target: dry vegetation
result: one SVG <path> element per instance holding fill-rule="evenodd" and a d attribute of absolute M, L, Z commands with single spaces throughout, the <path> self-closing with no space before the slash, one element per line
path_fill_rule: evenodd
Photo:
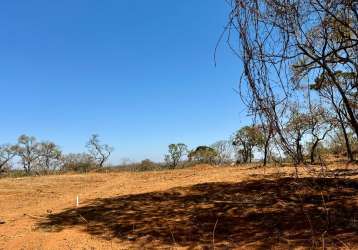
<path fill-rule="evenodd" d="M 358 170 L 357 166 L 358 142 L 358 2 L 350 0 L 295 0 L 291 1 L 261 0 L 227 0 L 231 9 L 227 26 L 222 35 L 235 55 L 240 58 L 243 66 L 238 92 L 247 109 L 247 115 L 252 118 L 252 124 L 240 128 L 230 139 L 219 141 L 210 146 L 202 145 L 190 150 L 184 143 L 169 144 L 165 162 L 155 163 L 147 159 L 139 163 L 124 164 L 116 168 L 106 168 L 106 163 L 114 148 L 102 143 L 98 135 L 93 135 L 86 145 L 88 153 L 64 155 L 56 144 L 51 142 L 37 142 L 35 137 L 21 135 L 16 144 L 0 145 L 0 174 L 10 176 L 22 174 L 28 177 L 0 179 L 0 249 L 133 249 L 153 248 L 224 249 L 232 248 L 253 249 L 358 249 Z M 30 175 L 54 174 L 58 175 L 30 177 Z M 82 174 L 70 174 L 70 172 L 90 172 Z M 221 166 L 196 165 L 205 163 Z M 77 196 L 81 202 L 76 205 Z M 344 160 L 336 162 L 344 156 Z"/>
<path fill-rule="evenodd" d="M 96 173 L 0 179 L 0 196 L 1 218 L 5 223 L 0 225 L 0 249 L 134 249 L 153 248 L 225 248 L 262 249 L 312 248 L 351 249 L 358 248 L 357 222 L 358 212 L 358 193 L 357 166 L 352 164 L 331 164 L 326 167 L 316 166 L 300 167 L 300 179 L 293 178 L 295 169 L 291 166 L 281 167 L 276 166 L 258 167 L 253 164 L 236 167 L 213 167 L 205 165 L 171 171 L 146 172 Z M 76 195 L 80 196 L 80 206 L 76 207 Z M 327 178 L 312 178 L 324 174 Z"/>

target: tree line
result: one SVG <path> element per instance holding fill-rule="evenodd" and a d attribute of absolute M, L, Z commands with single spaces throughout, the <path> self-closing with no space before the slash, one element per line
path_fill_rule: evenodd
<path fill-rule="evenodd" d="M 165 161 L 167 166 L 172 169 L 181 164 L 189 163 L 204 163 L 220 165 L 250 163 L 254 161 L 260 163 L 264 166 L 268 163 L 295 163 L 295 159 L 277 147 L 274 131 L 266 131 L 267 128 L 261 125 L 249 125 L 242 127 L 233 134 L 229 139 L 218 141 L 209 146 L 199 146 L 191 150 L 184 143 L 170 144 L 168 147 L 168 152 L 165 156 Z M 284 129 L 288 133 L 292 136 L 292 141 L 296 146 L 296 152 L 300 158 L 300 162 L 309 164 L 324 163 L 322 156 L 331 156 L 340 159 L 347 157 L 350 161 L 351 157 L 346 151 L 346 144 L 338 123 L 327 123 L 322 117 L 326 116 L 323 110 L 319 110 L 315 113 L 300 115 L 294 110 L 292 110 L 292 118 Z M 358 141 L 352 132 L 348 134 L 354 156 L 358 154 Z M 314 120 L 314 126 L 311 124 Z"/>
<path fill-rule="evenodd" d="M 61 170 L 62 171 L 86 171 L 93 167 L 97 167 L 102 168 L 109 158 L 113 150 L 111 146 L 104 144 L 100 141 L 99 136 L 95 134 L 91 136 L 86 144 L 87 152 L 75 154 L 73 153 L 65 154 L 61 151 L 60 147 L 53 142 L 47 141 L 38 142 L 36 138 L 32 136 L 24 135 L 19 136 L 16 144 L 7 144 L 0 146 L 0 174 L 13 168 L 15 162 L 18 163 L 26 174 L 37 173 L 48 173 Z"/>
<path fill-rule="evenodd" d="M 181 165 L 203 163 L 221 165 L 261 162 L 263 166 L 271 162 L 295 162 L 296 159 L 285 153 L 277 144 L 277 135 L 274 130 L 261 125 L 254 124 L 241 127 L 227 139 L 218 141 L 208 146 L 202 145 L 190 150 L 185 143 L 174 143 L 169 145 L 167 154 L 165 154 L 163 163 L 155 163 L 147 159 L 132 165 L 137 171 L 154 170 L 162 168 L 174 169 Z M 85 145 L 88 152 L 80 153 L 72 153 L 64 154 L 55 142 L 45 141 L 39 142 L 34 136 L 21 135 L 15 145 L 7 144 L 0 146 L 0 174 L 12 169 L 16 162 L 26 174 L 48 174 L 57 171 L 70 171 L 85 172 L 95 168 L 103 169 L 113 151 L 113 147 L 102 143 L 98 135 L 92 135 Z M 325 119 L 327 115 L 324 109 L 316 109 L 315 112 L 303 114 L 298 112 L 297 107 L 292 107 L 290 119 L 283 131 L 291 135 L 292 143 L 296 145 L 296 153 L 300 158 L 302 163 L 314 164 L 318 161 L 322 163 L 322 155 L 329 155 L 339 157 L 347 157 L 350 161 L 351 157 L 347 150 L 346 138 L 339 124 L 333 120 L 329 122 Z M 346 135 L 350 143 L 351 153 L 354 157 L 358 152 L 358 141 L 351 130 Z M 131 164 L 122 164 L 122 168 Z"/>

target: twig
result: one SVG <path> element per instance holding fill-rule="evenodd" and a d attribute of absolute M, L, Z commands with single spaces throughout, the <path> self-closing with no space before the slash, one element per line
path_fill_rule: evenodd
<path fill-rule="evenodd" d="M 325 250 L 326 249 L 325 244 L 325 238 L 324 237 L 327 232 L 328 231 L 326 231 L 322 233 L 322 249 Z"/>
<path fill-rule="evenodd" d="M 169 228 L 172 238 L 174 245 L 176 245 L 176 241 L 173 233 L 170 228 Z"/>
<path fill-rule="evenodd" d="M 77 213 L 82 220 L 86 223 L 88 224 L 88 222 L 81 214 L 77 212 Z"/>
<path fill-rule="evenodd" d="M 43 219 L 46 217 L 40 216 L 36 216 L 30 215 L 25 213 L 24 216 L 27 216 L 33 219 Z"/>
<path fill-rule="evenodd" d="M 327 224 L 328 222 L 328 228 L 327 228 L 328 230 L 331 224 L 329 213 L 329 211 L 328 211 L 324 197 L 323 193 L 321 190 L 321 195 L 323 203 L 326 216 Z"/>
<path fill-rule="evenodd" d="M 212 232 L 213 236 L 212 240 L 213 248 L 214 250 L 215 248 L 215 231 L 218 223 L 219 217 L 218 217 L 215 224 L 213 230 L 213 234 Z"/>
<path fill-rule="evenodd" d="M 338 238 L 337 237 L 333 237 L 337 240 L 345 247 L 349 250 L 351 249 L 348 245 Z"/>
<path fill-rule="evenodd" d="M 215 200 L 211 202 L 216 203 L 232 204 L 249 205 L 265 206 L 269 206 L 273 204 L 271 203 L 256 202 L 254 201 L 250 202 L 246 202 L 232 201 L 225 201 Z"/>

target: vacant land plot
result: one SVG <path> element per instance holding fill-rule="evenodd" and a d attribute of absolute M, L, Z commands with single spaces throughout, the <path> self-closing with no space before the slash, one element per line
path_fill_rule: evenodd
<path fill-rule="evenodd" d="M 169 171 L 134 173 L 93 173 L 89 174 L 0 179 L 0 218 L 3 222 L 0 226 L 0 249 L 126 249 L 161 248 L 220 249 L 233 248 L 252 249 L 323 248 L 358 249 L 358 175 L 354 165 L 331 166 L 326 169 L 319 167 L 305 167 L 299 180 L 292 177 L 294 172 L 292 167 L 279 168 L 274 166 L 264 169 L 250 165 L 237 167 L 221 167 L 199 166 L 193 168 Z M 319 173 L 324 174 L 331 178 L 311 178 Z M 79 196 L 79 206 L 75 207 L 77 195 Z"/>

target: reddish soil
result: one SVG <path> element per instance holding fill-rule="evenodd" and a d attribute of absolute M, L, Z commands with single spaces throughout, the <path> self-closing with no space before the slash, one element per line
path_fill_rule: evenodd
<path fill-rule="evenodd" d="M 294 169 L 290 167 L 269 167 L 264 169 L 250 165 L 237 167 L 220 167 L 200 166 L 182 170 L 135 173 L 126 172 L 116 173 L 98 173 L 0 179 L 0 219 L 6 223 L 0 224 L 0 249 L 180 249 L 324 249 L 358 249 L 358 165 L 333 165 L 327 168 L 309 166 L 300 168 L 300 179 L 293 178 Z M 320 172 L 330 178 L 316 178 Z M 79 194 L 80 206 L 76 208 L 76 198 Z"/>

